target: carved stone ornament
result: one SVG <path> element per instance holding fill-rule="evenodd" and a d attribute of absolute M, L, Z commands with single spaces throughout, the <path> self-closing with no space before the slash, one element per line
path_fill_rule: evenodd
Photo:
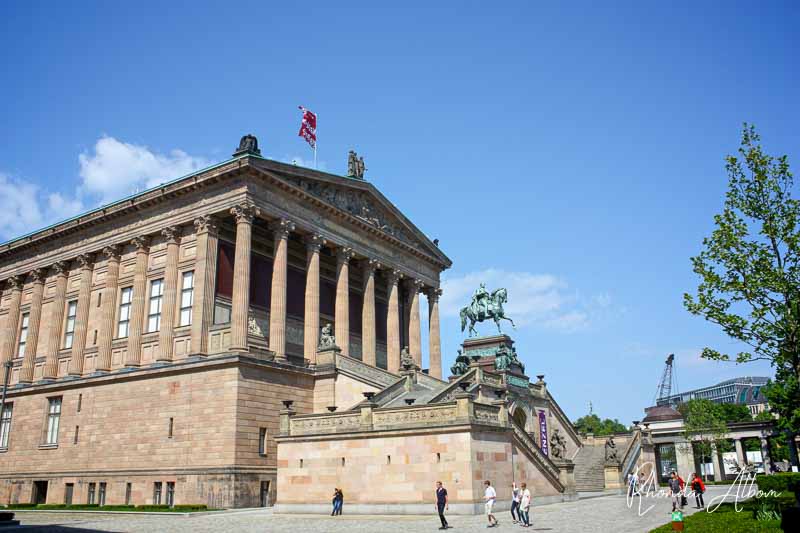
<path fill-rule="evenodd" d="M 64 261 L 56 261 L 52 266 L 54 273 L 58 276 L 67 275 L 69 271 L 69 266 L 68 262 Z"/>
<path fill-rule="evenodd" d="M 405 346 L 401 351 L 400 358 L 401 366 L 405 369 L 410 369 L 415 367 L 416 365 L 413 358 L 409 352 L 408 346 Z"/>
<path fill-rule="evenodd" d="M 6 284 L 9 289 L 14 290 L 22 290 L 24 283 L 24 279 L 20 276 L 12 276 L 6 280 Z"/>
<path fill-rule="evenodd" d="M 121 246 L 117 245 L 111 245 L 103 248 L 102 252 L 104 256 L 105 256 L 107 260 L 117 260 L 120 258 L 121 250 Z"/>
<path fill-rule="evenodd" d="M 459 348 L 455 362 L 453 366 L 451 366 L 451 374 L 455 376 L 460 376 L 466 373 L 469 369 L 470 361 L 468 357 L 462 354 L 462 350 Z"/>
<path fill-rule="evenodd" d="M 612 435 L 606 440 L 605 447 L 605 462 L 608 464 L 618 464 L 619 462 L 618 451 Z"/>
<path fill-rule="evenodd" d="M 150 239 L 145 236 L 137 236 L 132 239 L 131 243 L 136 249 L 137 253 L 147 252 L 149 247 Z"/>
<path fill-rule="evenodd" d="M 258 146 L 258 140 L 254 135 L 250 134 L 245 134 L 240 140 L 239 146 L 232 156 L 236 157 L 241 155 L 248 154 L 261 155 L 261 152 Z"/>
<path fill-rule="evenodd" d="M 318 252 L 322 246 L 326 245 L 327 243 L 326 239 L 320 234 L 310 234 L 305 237 L 304 241 L 309 252 Z"/>
<path fill-rule="evenodd" d="M 165 239 L 168 244 L 177 244 L 181 233 L 180 227 L 176 226 L 170 226 L 162 229 L 161 234 Z"/>
<path fill-rule="evenodd" d="M 389 270 L 386 275 L 389 285 L 396 285 L 404 278 L 404 274 L 399 270 Z"/>
<path fill-rule="evenodd" d="M 439 300 L 443 292 L 441 288 L 429 288 L 426 292 L 426 294 L 430 302 L 434 302 Z"/>
<path fill-rule="evenodd" d="M 558 428 L 555 428 L 549 440 L 549 445 L 550 451 L 553 457 L 557 459 L 566 459 L 566 442 L 564 438 L 560 433 Z"/>
<path fill-rule="evenodd" d="M 195 228 L 195 233 L 199 234 L 205 232 L 215 232 L 218 228 L 218 221 L 215 216 L 209 215 L 202 215 L 194 219 L 193 224 Z"/>
<path fill-rule="evenodd" d="M 81 269 L 91 269 L 93 265 L 93 257 L 89 254 L 79 254 L 76 259 Z"/>
<path fill-rule="evenodd" d="M 282 240 L 287 239 L 290 234 L 295 231 L 296 227 L 295 223 L 287 219 L 282 219 L 273 221 L 269 224 L 269 228 L 273 231 L 276 239 Z"/>
<path fill-rule="evenodd" d="M 419 242 L 408 235 L 399 224 L 392 221 L 392 217 L 386 213 L 384 209 L 377 204 L 370 193 L 339 186 L 328 183 L 291 176 L 286 178 L 290 182 L 310 195 L 320 199 L 405 243 L 420 246 Z"/>
<path fill-rule="evenodd" d="M 248 334 L 265 337 L 262 327 L 255 315 L 252 312 L 248 314 Z"/>
<path fill-rule="evenodd" d="M 230 212 L 235 218 L 237 223 L 252 223 L 253 218 L 260 215 L 260 209 L 251 204 L 241 204 L 231 208 Z"/>
<path fill-rule="evenodd" d="M 366 271 L 372 273 L 382 268 L 382 265 L 379 260 L 375 259 L 369 259 L 363 263 Z"/>
<path fill-rule="evenodd" d="M 337 262 L 342 263 L 347 263 L 354 257 L 355 253 L 353 249 L 349 247 L 340 247 L 336 249 Z"/>
<path fill-rule="evenodd" d="M 336 346 L 335 339 L 333 332 L 333 328 L 331 324 L 327 323 L 321 330 L 319 345 L 320 348 L 328 348 Z"/>
<path fill-rule="evenodd" d="M 39 283 L 44 283 L 46 279 L 46 269 L 34 269 L 30 274 L 31 280 L 34 284 Z"/>

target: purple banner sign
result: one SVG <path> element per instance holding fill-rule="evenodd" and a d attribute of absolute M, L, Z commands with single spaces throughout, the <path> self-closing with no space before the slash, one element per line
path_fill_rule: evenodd
<path fill-rule="evenodd" d="M 540 409 L 539 414 L 540 437 L 540 446 L 541 450 L 545 456 L 549 456 L 549 452 L 548 437 L 546 416 L 544 411 Z"/>

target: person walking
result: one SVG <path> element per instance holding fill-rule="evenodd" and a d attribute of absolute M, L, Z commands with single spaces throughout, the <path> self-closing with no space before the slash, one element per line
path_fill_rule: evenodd
<path fill-rule="evenodd" d="M 522 527 L 530 527 L 530 519 L 529 515 L 532 497 L 530 490 L 527 487 L 526 483 L 523 482 L 521 485 L 520 514 L 523 522 Z"/>
<path fill-rule="evenodd" d="M 332 516 L 337 516 L 342 514 L 343 498 L 343 492 L 340 488 L 335 488 L 334 494 L 333 503 L 334 510 Z"/>
<path fill-rule="evenodd" d="M 690 485 L 694 493 L 696 502 L 696 508 L 699 509 L 704 508 L 703 492 L 704 494 L 705 490 L 705 486 L 701 478 L 696 474 L 698 473 L 693 473 L 690 481 Z"/>
<path fill-rule="evenodd" d="M 636 490 L 637 479 L 636 475 L 632 472 L 630 472 L 627 477 L 628 487 L 628 497 L 632 497 Z"/>
<path fill-rule="evenodd" d="M 436 481 L 436 507 L 441 523 L 440 530 L 445 530 L 449 528 L 449 525 L 444 514 L 445 510 L 449 510 L 449 503 L 447 491 L 443 486 L 441 481 Z"/>
<path fill-rule="evenodd" d="M 681 488 L 681 484 L 677 475 L 676 472 L 673 471 L 670 476 L 668 483 L 669 488 L 672 502 L 672 512 L 676 511 L 676 509 L 680 506 L 681 502 L 682 493 Z"/>
<path fill-rule="evenodd" d="M 512 493 L 511 512 L 513 523 L 517 523 L 521 521 L 519 509 L 520 505 L 520 490 L 517 486 L 515 482 L 512 482 Z"/>
<path fill-rule="evenodd" d="M 493 513 L 493 509 L 496 499 L 496 491 L 491 485 L 490 481 L 486 480 L 484 483 L 485 487 L 485 509 L 487 517 L 489 524 L 487 527 L 494 527 L 498 525 L 498 522 L 496 518 Z"/>
<path fill-rule="evenodd" d="M 339 489 L 335 487 L 332 502 L 332 509 L 331 516 L 335 516 L 337 511 L 338 501 L 338 495 Z"/>

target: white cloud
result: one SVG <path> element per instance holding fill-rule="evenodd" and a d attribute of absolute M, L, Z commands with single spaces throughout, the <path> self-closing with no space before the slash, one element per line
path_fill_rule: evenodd
<path fill-rule="evenodd" d="M 177 178 L 209 165 L 207 159 L 192 156 L 176 148 L 165 155 L 152 151 L 144 146 L 126 143 L 109 136 L 103 136 L 96 142 L 93 153 L 83 153 L 79 155 L 80 173 L 82 180 L 82 188 L 87 194 L 99 197 L 101 203 L 107 203 L 128 195 L 139 189 L 152 187 Z"/>
<path fill-rule="evenodd" d="M 80 200 L 67 198 L 59 193 L 45 193 L 36 184 L 0 173 L 0 240 L 4 241 L 27 233 L 33 230 L 75 215 L 83 209 Z"/>
<path fill-rule="evenodd" d="M 584 302 L 577 292 L 570 289 L 565 280 L 550 274 L 538 274 L 527 272 L 510 272 L 500 269 L 492 269 L 451 277 L 445 277 L 442 282 L 443 294 L 441 298 L 440 309 L 443 316 L 458 316 L 460 309 L 471 301 L 472 294 L 482 281 L 490 291 L 503 286 L 508 290 L 509 301 L 503 306 L 507 315 L 520 327 L 535 325 L 546 328 L 564 331 L 573 331 L 586 328 L 591 323 L 594 309 L 607 307 L 611 305 L 610 296 L 606 293 L 595 296 Z"/>

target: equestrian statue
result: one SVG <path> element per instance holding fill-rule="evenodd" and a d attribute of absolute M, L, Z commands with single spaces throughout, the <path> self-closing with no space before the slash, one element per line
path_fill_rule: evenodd
<path fill-rule="evenodd" d="M 472 301 L 470 305 L 461 309 L 460 313 L 461 321 L 461 331 L 463 332 L 469 319 L 469 336 L 478 335 L 473 325 L 493 318 L 499 333 L 502 333 L 500 326 L 500 320 L 508 320 L 515 328 L 514 321 L 504 315 L 503 303 L 507 302 L 507 292 L 505 288 L 497 289 L 490 294 L 486 289 L 485 284 L 481 283 L 479 288 L 473 293 Z"/>

